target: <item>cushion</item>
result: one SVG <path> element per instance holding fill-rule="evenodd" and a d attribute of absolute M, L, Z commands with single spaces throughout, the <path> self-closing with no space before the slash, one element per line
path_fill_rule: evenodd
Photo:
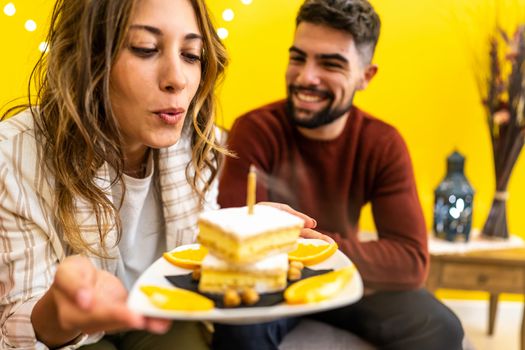
<path fill-rule="evenodd" d="M 285 337 L 279 348 L 281 350 L 344 350 L 348 349 L 357 350 L 372 350 L 376 348 L 355 335 L 351 333 L 324 323 L 308 319 L 302 319 L 298 325 Z"/>

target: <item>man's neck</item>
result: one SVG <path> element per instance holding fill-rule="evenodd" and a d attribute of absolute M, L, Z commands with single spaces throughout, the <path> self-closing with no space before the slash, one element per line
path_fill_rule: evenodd
<path fill-rule="evenodd" d="M 344 116 L 338 118 L 329 124 L 325 125 L 312 129 L 301 127 L 297 127 L 300 133 L 304 136 L 311 139 L 320 140 L 326 140 L 324 141 L 332 140 L 336 138 L 341 134 L 345 127 L 348 118 L 351 112 L 347 112 Z"/>

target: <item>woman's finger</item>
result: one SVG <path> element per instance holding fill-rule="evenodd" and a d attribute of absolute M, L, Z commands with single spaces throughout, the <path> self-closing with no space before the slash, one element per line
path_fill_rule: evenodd
<path fill-rule="evenodd" d="M 80 310 L 78 306 L 58 291 L 56 291 L 56 299 L 60 306 L 58 308 L 59 320 L 62 327 L 67 330 L 77 330 L 83 333 L 89 334 L 102 331 L 120 331 L 128 329 L 145 329 L 146 325 L 145 317 L 130 310 L 124 302 L 112 300 L 103 300 L 99 297 L 93 301 L 93 307 L 89 310 Z"/>
<path fill-rule="evenodd" d="M 78 305 L 82 309 L 86 310 L 90 308 L 93 297 L 93 288 L 96 282 L 96 269 L 87 258 L 78 255 L 74 255 L 67 258 L 61 263 L 59 265 L 54 279 L 53 288 L 58 291 L 67 298 Z"/>
<path fill-rule="evenodd" d="M 172 323 L 170 320 L 154 318 L 146 318 L 146 324 L 145 329 L 153 333 L 159 334 L 163 334 L 167 332 L 170 328 Z"/>

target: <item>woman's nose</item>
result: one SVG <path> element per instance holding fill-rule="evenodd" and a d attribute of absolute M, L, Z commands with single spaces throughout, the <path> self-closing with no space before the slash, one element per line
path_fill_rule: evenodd
<path fill-rule="evenodd" d="M 179 57 L 167 60 L 161 72 L 160 82 L 160 86 L 161 90 L 167 92 L 172 93 L 177 92 L 182 90 L 186 87 L 187 81 L 186 75 L 184 71 L 184 67 L 183 63 Z"/>

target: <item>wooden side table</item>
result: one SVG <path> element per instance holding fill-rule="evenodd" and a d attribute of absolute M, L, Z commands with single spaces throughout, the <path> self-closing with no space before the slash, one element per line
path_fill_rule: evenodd
<path fill-rule="evenodd" d="M 433 292 L 439 288 L 484 291 L 490 293 L 489 306 L 489 313 L 488 334 L 492 335 L 494 330 L 495 318 L 497 311 L 498 297 L 500 293 L 508 293 L 525 294 L 525 248 L 512 248 L 512 249 L 470 252 L 462 254 L 431 254 L 430 270 L 426 285 L 429 290 Z M 521 349 L 525 350 L 525 308 L 521 326 Z"/>

